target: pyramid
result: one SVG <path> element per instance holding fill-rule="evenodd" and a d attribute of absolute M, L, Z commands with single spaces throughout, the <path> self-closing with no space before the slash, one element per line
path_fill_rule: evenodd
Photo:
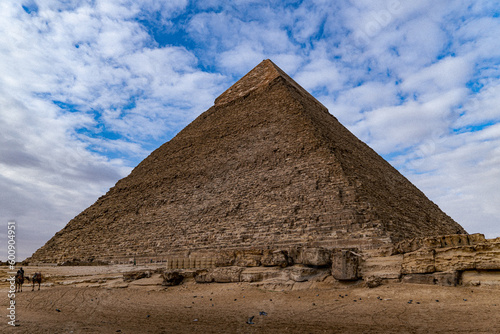
<path fill-rule="evenodd" d="M 155 257 L 196 252 L 216 252 L 233 249 L 275 249 L 300 246 L 314 247 L 372 249 L 410 238 L 466 233 L 463 228 L 443 212 L 403 176 L 373 150 L 354 136 L 319 102 L 271 61 L 264 60 L 216 99 L 214 105 L 181 131 L 171 140 L 154 151 L 131 172 L 88 208 L 73 219 L 28 260 L 32 262 L 61 262 L 70 260 L 91 261 L 133 257 Z"/>

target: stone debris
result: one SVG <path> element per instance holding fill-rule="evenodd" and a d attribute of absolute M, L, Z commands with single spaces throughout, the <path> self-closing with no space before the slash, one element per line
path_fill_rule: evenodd
<path fill-rule="evenodd" d="M 125 282 L 129 282 L 145 278 L 147 278 L 151 277 L 153 271 L 147 270 L 144 271 L 134 271 L 128 272 L 123 274 L 123 281 Z"/>
<path fill-rule="evenodd" d="M 173 286 L 178 285 L 183 281 L 184 277 L 184 276 L 177 271 L 166 271 L 162 273 L 163 283 L 162 285 L 167 286 Z"/>

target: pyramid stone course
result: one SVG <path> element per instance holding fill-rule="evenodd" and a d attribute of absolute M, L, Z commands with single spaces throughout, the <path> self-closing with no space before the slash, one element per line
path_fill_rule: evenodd
<path fill-rule="evenodd" d="M 222 255 L 232 251 L 234 259 L 244 250 L 257 252 L 255 258 L 261 258 L 265 252 L 285 250 L 291 254 L 297 248 L 314 247 L 367 250 L 393 244 L 409 238 L 426 237 L 448 234 L 466 234 L 465 230 L 442 211 L 404 177 L 374 151 L 354 136 L 331 115 L 325 107 L 269 60 L 265 60 L 215 100 L 215 104 L 169 141 L 153 152 L 95 203 L 72 220 L 28 260 L 34 262 L 62 262 L 76 259 L 86 262 L 136 258 L 175 259 L 175 267 L 192 267 L 202 260 L 205 266 L 216 266 Z"/>

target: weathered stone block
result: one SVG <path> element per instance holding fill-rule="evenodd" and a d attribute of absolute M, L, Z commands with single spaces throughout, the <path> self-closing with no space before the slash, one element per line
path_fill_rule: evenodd
<path fill-rule="evenodd" d="M 417 250 L 421 247 L 421 239 L 417 238 L 412 238 L 414 239 L 410 239 L 404 240 L 395 245 L 395 250 L 397 254 L 403 254 L 416 251 Z"/>
<path fill-rule="evenodd" d="M 476 233 L 474 234 L 472 234 L 468 235 L 469 245 L 473 245 L 483 243 L 487 242 L 485 237 L 484 234 Z"/>
<path fill-rule="evenodd" d="M 287 272 L 290 279 L 296 282 L 302 282 L 310 280 L 312 278 L 320 273 L 320 270 L 316 268 L 313 268 L 301 265 L 295 265 L 295 266 L 284 269 Z"/>
<path fill-rule="evenodd" d="M 125 273 L 123 273 L 123 279 L 125 282 L 129 282 L 140 279 L 144 278 L 148 278 L 151 277 L 152 272 L 149 270 L 145 270 L 147 271 L 133 271 Z"/>
<path fill-rule="evenodd" d="M 500 243 L 493 243 L 489 244 L 478 245 L 474 246 L 476 253 L 474 258 L 475 266 L 476 270 L 500 270 Z"/>
<path fill-rule="evenodd" d="M 404 254 L 403 258 L 402 269 L 402 274 L 432 273 L 436 271 L 435 264 L 435 249 L 424 249 L 413 252 Z"/>
<path fill-rule="evenodd" d="M 436 271 L 444 272 L 448 271 L 459 270 L 470 270 L 475 269 L 476 265 L 475 261 L 476 253 L 475 246 L 465 246 L 463 247 L 457 247 L 437 249 L 435 253 L 435 265 Z"/>
<path fill-rule="evenodd" d="M 278 250 L 273 251 L 269 250 L 265 250 L 261 259 L 261 264 L 264 266 L 275 266 L 284 267 L 288 266 L 289 263 L 288 258 L 286 251 Z"/>
<path fill-rule="evenodd" d="M 500 287 L 500 270 L 481 270 L 479 271 L 476 270 L 472 271 L 463 271 L 461 279 L 463 285 L 483 286 Z"/>
<path fill-rule="evenodd" d="M 262 272 L 247 272 L 243 271 L 241 274 L 240 278 L 241 282 L 259 282 L 263 280 L 263 276 Z"/>
<path fill-rule="evenodd" d="M 220 268 L 216 268 L 212 269 L 211 275 L 213 276 L 214 280 L 214 282 L 223 283 L 236 282 L 240 282 L 240 277 L 241 273 L 243 270 L 243 268 L 237 267 L 222 267 Z"/>
<path fill-rule="evenodd" d="M 421 242 L 421 247 L 426 248 L 441 248 L 442 246 L 442 242 L 440 238 L 432 237 L 428 237 L 430 238 L 423 238 Z"/>
<path fill-rule="evenodd" d="M 174 286 L 178 285 L 183 281 L 184 277 L 184 276 L 177 271 L 166 271 L 162 273 L 163 282 L 162 285 L 167 286 Z"/>
<path fill-rule="evenodd" d="M 257 267 L 261 265 L 262 251 L 263 250 L 237 250 L 239 251 L 235 251 L 235 255 L 234 266 L 247 267 Z"/>
<path fill-rule="evenodd" d="M 215 266 L 218 267 L 222 267 L 235 265 L 234 264 L 236 258 L 236 255 L 234 251 L 227 250 L 224 250 L 216 252 L 215 261 Z"/>
<path fill-rule="evenodd" d="M 365 278 L 365 283 L 366 287 L 371 288 L 375 288 L 381 285 L 383 281 L 384 280 L 380 277 L 369 277 Z"/>
<path fill-rule="evenodd" d="M 301 248 L 296 263 L 301 264 L 315 266 L 327 266 L 331 264 L 331 252 L 323 248 Z"/>
<path fill-rule="evenodd" d="M 464 234 L 455 234 L 453 235 L 446 235 L 441 237 L 442 245 L 444 248 L 448 247 L 465 246 L 469 244 L 469 240 L 468 235 Z"/>
<path fill-rule="evenodd" d="M 403 258 L 402 253 L 397 255 L 387 256 L 368 257 L 364 259 L 358 269 L 358 275 L 364 277 L 379 277 L 382 279 L 399 279 L 401 275 L 401 269 Z"/>
<path fill-rule="evenodd" d="M 332 274 L 335 279 L 340 280 L 355 280 L 359 278 L 358 271 L 360 257 L 351 251 L 345 250 L 340 250 L 334 252 L 332 256 Z"/>
<path fill-rule="evenodd" d="M 214 281 L 213 277 L 212 277 L 208 271 L 209 270 L 198 270 L 200 271 L 196 271 L 194 278 L 197 283 L 210 283 Z"/>
<path fill-rule="evenodd" d="M 430 285 L 434 284 L 434 278 L 432 274 L 417 274 L 413 273 L 415 274 L 407 274 L 402 277 L 402 281 L 403 283 L 422 284 L 426 284 Z"/>
<path fill-rule="evenodd" d="M 433 274 L 434 281 L 434 285 L 435 284 L 443 286 L 457 286 L 459 282 L 459 273 L 456 271 L 450 271 L 448 272 L 437 272 Z"/>
<path fill-rule="evenodd" d="M 423 274 L 418 274 L 416 273 L 404 275 L 402 278 L 402 283 L 425 284 L 433 285 L 450 286 L 456 286 L 459 281 L 459 273 L 455 271 L 450 271 L 448 272 L 439 272 Z"/>
<path fill-rule="evenodd" d="M 207 270 L 199 271 L 195 277 L 195 281 L 198 283 L 208 283 L 215 282 L 220 283 L 241 282 L 241 273 L 244 269 L 240 267 L 219 267 Z"/>

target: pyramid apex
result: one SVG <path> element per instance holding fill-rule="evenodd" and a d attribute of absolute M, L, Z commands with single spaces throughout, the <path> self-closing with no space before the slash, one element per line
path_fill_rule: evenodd
<path fill-rule="evenodd" d="M 277 77 L 281 75 L 280 74 L 273 62 L 269 59 L 265 59 L 239 80 L 218 97 L 215 100 L 215 105 L 222 105 L 244 96 L 253 91 L 261 87 L 265 86 Z"/>
<path fill-rule="evenodd" d="M 286 82 L 297 89 L 302 94 L 312 99 L 326 110 L 325 107 L 289 76 L 281 69 L 269 59 L 265 59 L 244 76 L 223 93 L 215 99 L 215 106 L 222 105 L 230 102 L 247 95 L 254 91 L 266 86 L 276 78 L 281 77 L 286 80 Z"/>

